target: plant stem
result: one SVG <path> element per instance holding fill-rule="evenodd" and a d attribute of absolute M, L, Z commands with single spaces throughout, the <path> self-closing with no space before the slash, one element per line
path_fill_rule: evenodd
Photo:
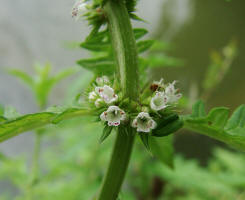
<path fill-rule="evenodd" d="M 135 40 L 134 35 L 130 21 L 129 15 L 125 5 L 122 0 L 109 0 L 105 7 L 106 12 L 109 22 L 109 27 L 113 50 L 115 55 L 119 73 L 119 77 L 121 82 L 122 91 L 125 97 L 129 97 L 132 100 L 137 100 L 138 96 L 138 88 L 139 90 L 138 83 L 138 60 L 137 49 Z"/>
<path fill-rule="evenodd" d="M 34 199 L 33 196 L 33 188 L 38 178 L 39 170 L 39 161 L 41 145 L 41 135 L 37 130 L 35 134 L 35 139 L 34 150 L 32 163 L 31 170 L 30 181 L 27 187 L 27 195 L 26 199 L 30 200 Z"/>
<path fill-rule="evenodd" d="M 131 127 L 125 127 L 127 128 L 119 127 L 118 130 L 116 139 L 109 166 L 105 177 L 103 183 L 98 200 L 116 200 L 122 184 L 128 165 L 134 142 L 134 134 L 132 131 Z"/>
<path fill-rule="evenodd" d="M 110 34 L 112 45 L 118 68 L 120 81 L 121 81 L 121 86 L 124 98 L 129 98 L 130 101 L 136 101 L 138 97 L 138 61 L 136 44 L 129 16 L 124 1 L 118 0 L 110 0 L 105 4 L 105 9 L 108 19 Z M 117 135 L 114 147 L 108 169 L 99 195 L 98 200 L 116 200 L 120 191 L 127 169 L 133 147 L 135 135 L 135 130 L 130 127 L 130 125 L 118 127 Z"/>

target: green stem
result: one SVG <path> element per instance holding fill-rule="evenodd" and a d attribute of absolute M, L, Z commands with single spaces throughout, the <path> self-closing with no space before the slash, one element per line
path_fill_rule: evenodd
<path fill-rule="evenodd" d="M 131 127 L 127 127 L 125 128 L 119 127 L 118 130 L 116 140 L 115 142 L 113 151 L 107 173 L 104 179 L 103 183 L 98 200 L 116 200 L 126 173 L 132 150 L 134 142 L 134 131 L 133 133 Z"/>
<path fill-rule="evenodd" d="M 35 134 L 34 155 L 33 153 L 33 156 L 32 165 L 29 185 L 27 187 L 27 195 L 26 199 L 30 200 L 34 199 L 33 194 L 33 188 L 35 184 L 38 179 L 39 169 L 39 161 L 41 146 L 41 134 L 37 131 Z"/>
<path fill-rule="evenodd" d="M 123 95 L 125 98 L 129 98 L 130 101 L 137 101 L 138 95 L 138 60 L 136 44 L 129 16 L 124 1 L 117 0 L 110 0 L 105 4 L 105 9 L 108 19 L 111 40 L 118 68 L 119 74 Z M 135 131 L 129 125 L 125 127 L 121 126 L 118 128 L 117 135 L 114 147 L 108 169 L 99 195 L 98 200 L 116 200 L 120 191 L 127 169 L 133 147 L 135 135 Z"/>
<path fill-rule="evenodd" d="M 117 64 L 120 77 L 119 76 L 121 83 L 122 91 L 125 97 L 129 97 L 132 100 L 137 100 L 138 96 L 138 88 L 139 90 L 138 83 L 138 60 L 137 49 L 133 31 L 131 25 L 130 20 L 124 1 L 117 0 L 109 0 L 105 7 L 106 12 L 109 22 L 109 27 L 112 44 Z"/>

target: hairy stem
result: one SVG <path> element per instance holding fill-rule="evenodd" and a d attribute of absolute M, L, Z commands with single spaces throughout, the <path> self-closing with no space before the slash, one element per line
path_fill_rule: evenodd
<path fill-rule="evenodd" d="M 121 83 L 122 91 L 125 98 L 129 98 L 130 101 L 136 101 L 138 96 L 138 61 L 136 44 L 129 16 L 124 1 L 118 0 L 110 0 L 105 4 L 105 9 L 108 19 L 110 34 L 112 45 L 118 68 L 119 76 Z M 98 200 L 116 200 L 120 191 L 127 169 L 133 147 L 135 135 L 135 130 L 129 126 L 121 126 L 118 128 L 117 135 L 114 147 L 108 169 L 99 195 Z"/>
<path fill-rule="evenodd" d="M 134 142 L 134 134 L 132 131 L 131 127 L 125 127 L 127 128 L 119 127 L 117 134 L 116 140 L 114 146 L 114 150 L 113 150 L 109 166 L 107 172 L 107 174 L 105 175 L 103 183 L 98 200 L 116 200 L 122 184 L 124 179 L 125 174 L 127 170 L 128 165 Z"/>

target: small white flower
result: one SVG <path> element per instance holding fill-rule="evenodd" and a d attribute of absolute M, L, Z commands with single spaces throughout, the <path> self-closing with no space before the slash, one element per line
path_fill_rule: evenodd
<path fill-rule="evenodd" d="M 103 102 L 103 100 L 99 98 L 95 101 L 95 105 L 97 108 L 101 106 Z"/>
<path fill-rule="evenodd" d="M 111 126 L 116 126 L 120 125 L 120 121 L 122 121 L 126 119 L 126 115 L 125 112 L 118 107 L 116 106 L 111 106 L 106 110 L 108 111 L 103 112 L 100 116 L 101 120 L 104 121 L 108 121 L 108 125 Z"/>
<path fill-rule="evenodd" d="M 161 110 L 167 107 L 168 106 L 167 104 L 169 100 L 168 96 L 163 92 L 157 92 L 153 98 L 151 100 L 150 105 L 152 109 L 157 111 L 160 110 Z"/>
<path fill-rule="evenodd" d="M 75 17 L 76 21 L 77 20 L 82 16 L 84 15 L 87 10 L 87 4 L 84 0 L 80 0 L 78 1 L 77 1 L 73 7 L 72 12 L 72 17 Z"/>
<path fill-rule="evenodd" d="M 153 84 L 158 85 L 158 87 L 164 88 L 165 84 L 164 83 L 164 79 L 162 78 L 161 77 L 160 81 L 153 81 Z"/>
<path fill-rule="evenodd" d="M 169 84 L 165 89 L 165 94 L 167 95 L 168 99 L 168 103 L 174 103 L 178 101 L 182 96 L 182 95 L 183 94 L 179 93 L 178 89 L 175 88 L 176 81 L 173 81 L 175 82 Z"/>
<path fill-rule="evenodd" d="M 95 90 L 99 95 L 105 102 L 105 103 L 109 104 L 117 100 L 118 98 L 118 97 L 114 92 L 114 91 L 110 86 L 106 85 L 102 86 L 104 87 L 96 87 Z"/>
<path fill-rule="evenodd" d="M 155 121 L 150 117 L 149 113 L 144 112 L 140 112 L 137 117 L 133 120 L 132 126 L 136 128 L 137 128 L 137 132 L 150 132 L 152 128 L 153 129 L 156 128 L 157 125 Z"/>
<path fill-rule="evenodd" d="M 103 76 L 101 77 L 97 77 L 96 79 L 96 83 L 100 86 L 107 84 L 110 82 L 108 77 L 107 76 Z"/>
<path fill-rule="evenodd" d="M 91 91 L 93 92 L 90 92 L 88 97 L 90 102 L 95 101 L 98 95 L 97 95 L 95 91 Z"/>

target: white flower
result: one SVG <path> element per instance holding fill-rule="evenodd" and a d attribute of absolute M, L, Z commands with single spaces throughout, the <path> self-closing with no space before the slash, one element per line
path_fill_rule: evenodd
<path fill-rule="evenodd" d="M 168 106 L 167 104 L 169 100 L 168 96 L 163 92 L 157 92 L 153 98 L 151 100 L 150 105 L 152 109 L 157 111 L 160 110 L 161 110 L 167 107 Z"/>
<path fill-rule="evenodd" d="M 80 0 L 78 1 L 77 1 L 73 7 L 72 12 L 72 17 L 75 17 L 76 21 L 77 20 L 82 16 L 84 15 L 87 10 L 87 2 L 86 4 L 84 0 Z"/>
<path fill-rule="evenodd" d="M 162 78 L 161 77 L 160 81 L 155 81 L 152 83 L 158 85 L 158 87 L 162 87 L 162 89 L 165 85 L 164 84 L 164 79 Z"/>
<path fill-rule="evenodd" d="M 114 92 L 114 91 L 110 86 L 106 85 L 102 86 L 104 87 L 96 87 L 95 90 L 99 95 L 105 102 L 105 103 L 109 104 L 117 100 L 118 98 L 118 97 Z"/>
<path fill-rule="evenodd" d="M 144 112 L 140 112 L 137 117 L 133 120 L 132 126 L 136 128 L 137 128 L 138 133 L 139 132 L 150 132 L 152 128 L 153 129 L 156 128 L 157 125 L 155 121 L 150 117 L 149 113 Z"/>
<path fill-rule="evenodd" d="M 107 111 L 103 112 L 100 116 L 101 120 L 104 121 L 108 121 L 108 125 L 111 126 L 116 126 L 120 125 L 120 121 L 122 120 L 122 121 L 126 119 L 126 115 L 125 112 L 118 107 L 116 106 L 110 106 Z"/>
<path fill-rule="evenodd" d="M 107 76 L 103 76 L 101 77 L 97 77 L 96 79 L 96 83 L 100 86 L 105 85 L 103 84 L 108 84 L 110 82 L 108 77 Z"/>
<path fill-rule="evenodd" d="M 95 105 L 97 108 L 100 107 L 103 101 L 103 100 L 99 98 L 95 101 Z"/>
<path fill-rule="evenodd" d="M 168 99 L 168 103 L 174 103 L 178 101 L 182 96 L 181 92 L 180 94 L 177 88 L 176 90 L 175 87 L 176 81 L 173 81 L 175 82 L 169 84 L 165 89 L 165 94 L 167 95 Z"/>
<path fill-rule="evenodd" d="M 91 91 L 93 92 L 90 92 L 88 97 L 90 102 L 95 101 L 98 95 L 97 95 L 95 91 Z"/>

